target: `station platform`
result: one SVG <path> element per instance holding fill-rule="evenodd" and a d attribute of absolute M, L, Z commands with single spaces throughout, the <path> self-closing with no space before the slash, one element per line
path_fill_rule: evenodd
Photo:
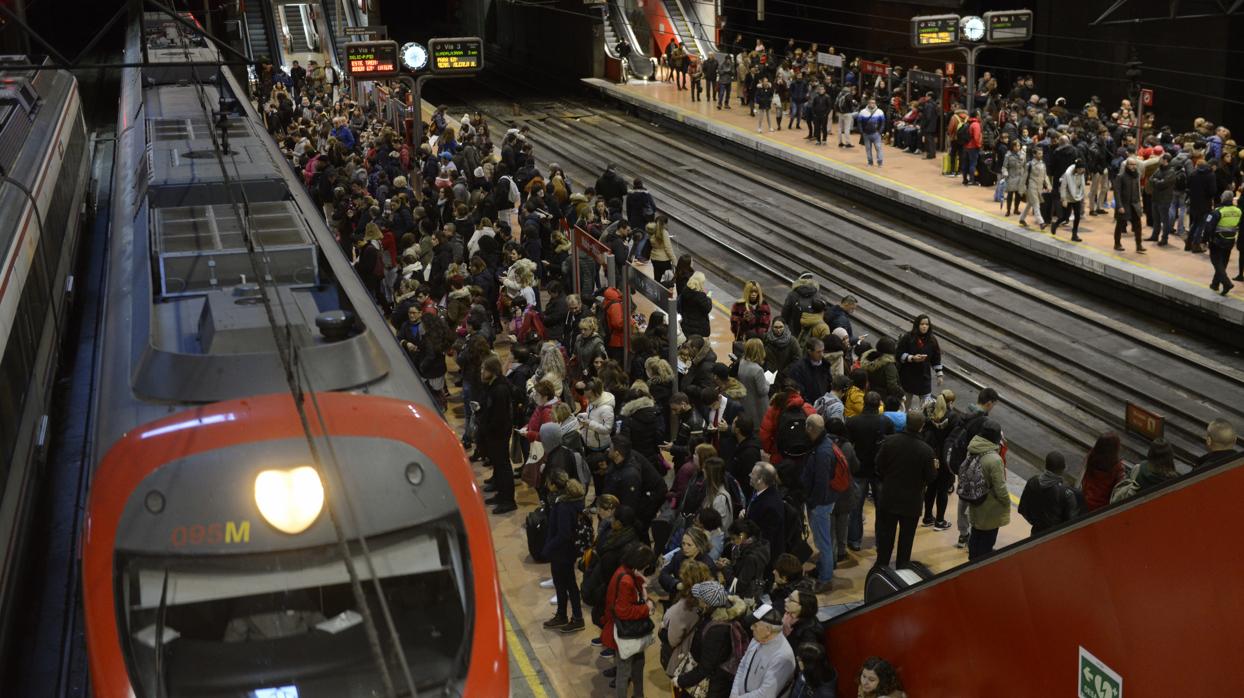
<path fill-rule="evenodd" d="M 735 100 L 730 111 L 716 109 L 711 101 L 691 102 L 689 91 L 678 91 L 672 83 L 652 82 L 615 83 L 589 77 L 582 82 L 613 101 L 787 163 L 864 193 L 868 199 L 894 202 L 896 215 L 910 212 L 922 218 L 948 222 L 973 235 L 985 236 L 991 245 L 1005 247 L 1033 265 L 1055 264 L 1082 275 L 1096 277 L 1121 290 L 1139 306 L 1165 307 L 1167 317 L 1179 319 L 1181 314 L 1193 313 L 1205 319 L 1207 326 L 1244 324 L 1244 285 L 1238 285 L 1226 298 L 1208 288 L 1213 273 L 1207 256 L 1184 252 L 1178 239 L 1165 249 L 1149 242 L 1145 255 L 1136 253 L 1126 238 L 1124 252 L 1113 251 L 1113 216 L 1084 216 L 1079 230 L 1083 243 L 1071 243 L 1069 223 L 1056 238 L 1032 224 L 1028 229 L 1018 225 L 1016 216 L 1006 217 L 1001 204 L 993 201 L 994 187 L 962 186 L 960 179 L 941 175 L 941 157 L 931 160 L 885 146 L 883 167 L 868 167 L 864 147 L 839 148 L 831 123 L 830 145 L 816 147 L 804 139 L 807 131 L 799 129 L 757 133 L 755 119 Z M 1234 276 L 1236 260 L 1232 259 L 1230 270 Z"/>
<path fill-rule="evenodd" d="M 524 520 L 539 504 L 535 491 L 519 481 L 516 491 L 517 512 L 490 518 L 508 625 L 507 636 L 511 657 L 511 683 L 514 696 L 600 696 L 613 694 L 601 670 L 613 665 L 611 659 L 603 659 L 589 641 L 600 633 L 590 622 L 582 632 L 567 634 L 542 628 L 542 623 L 553 615 L 553 590 L 539 587 L 540 581 L 550 577 L 549 565 L 533 561 L 527 551 Z M 850 552 L 850 559 L 836 566 L 832 591 L 817 596 L 823 620 L 862 604 L 866 576 L 875 559 L 874 509 L 871 501 L 865 503 L 865 533 L 860 552 Z M 967 550 L 956 548 L 957 532 L 954 528 L 943 531 L 919 527 L 912 556 L 938 574 L 966 562 Z M 710 319 L 712 348 L 722 362 L 727 362 L 732 338 L 729 326 L 729 306 L 741 292 L 741 288 L 725 288 L 710 281 L 706 286 L 714 300 Z M 659 663 L 659 645 L 649 646 L 645 669 L 645 695 L 669 695 L 670 683 Z M 999 532 L 998 549 L 1025 538 L 1029 532 L 1028 524 L 1013 510 L 1011 523 Z M 459 432 L 463 424 L 460 392 L 454 389 L 446 417 Z M 1024 484 L 1020 478 L 1008 472 L 1008 488 L 1015 506 Z M 480 487 L 492 470 L 476 464 L 473 469 Z M 646 314 L 653 308 L 642 298 L 635 309 Z M 952 522 L 957 502 L 952 493 L 947 516 Z M 498 353 L 506 360 L 508 347 L 497 345 Z"/>

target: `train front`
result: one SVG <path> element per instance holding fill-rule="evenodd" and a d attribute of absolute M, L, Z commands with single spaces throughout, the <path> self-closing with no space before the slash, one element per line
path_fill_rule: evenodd
<path fill-rule="evenodd" d="M 507 664 L 495 569 L 487 523 L 460 447 L 438 414 L 412 404 L 385 398 L 329 393 L 306 405 L 312 425 L 323 416 L 327 439 L 315 428 L 315 458 L 289 394 L 226 402 L 177 414 L 134 430 L 112 448 L 99 466 L 91 497 L 83 562 L 89 651 L 96 696 L 299 698 L 379 696 L 412 694 L 411 683 L 419 694 L 497 696 L 508 693 Z"/>

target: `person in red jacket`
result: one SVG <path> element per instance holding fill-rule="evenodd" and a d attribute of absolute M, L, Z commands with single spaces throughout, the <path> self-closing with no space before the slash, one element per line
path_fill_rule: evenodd
<path fill-rule="evenodd" d="M 1121 442 L 1117 432 L 1107 432 L 1099 436 L 1086 458 L 1085 469 L 1081 484 L 1084 501 L 1084 511 L 1090 512 L 1108 505 L 1112 491 L 1116 484 L 1124 477 L 1124 470 L 1120 455 Z"/>
<path fill-rule="evenodd" d="M 976 183 L 976 171 L 980 152 L 983 142 L 982 129 L 979 118 L 979 110 L 972 111 L 967 123 L 969 138 L 963 146 L 962 169 L 964 186 Z"/>
<path fill-rule="evenodd" d="M 610 358 L 619 361 L 623 359 L 624 325 L 623 327 L 624 317 L 621 292 L 617 288 L 609 287 L 603 291 L 605 319 L 608 324 L 609 335 L 606 351 Z"/>
<path fill-rule="evenodd" d="M 806 402 L 800 394 L 798 388 L 788 380 L 782 391 L 774 396 L 762 420 L 761 433 L 761 446 L 770 456 L 770 461 L 775 467 L 782 462 L 782 456 L 776 440 L 776 433 L 780 416 L 784 410 L 790 408 L 801 407 L 805 415 L 810 416 L 815 412 L 812 405 Z"/>
<path fill-rule="evenodd" d="M 653 603 L 646 595 L 646 580 L 641 571 L 653 565 L 655 554 L 651 548 L 636 542 L 623 551 L 620 565 L 613 574 L 607 587 L 601 640 L 603 645 L 617 652 L 618 646 L 614 626 L 617 620 L 635 621 L 650 617 L 654 609 Z M 636 697 L 643 695 L 644 652 L 642 650 L 624 659 L 617 653 L 615 667 L 605 670 L 604 675 L 613 678 L 622 685 L 617 695 L 626 695 L 627 683 L 634 683 Z"/>

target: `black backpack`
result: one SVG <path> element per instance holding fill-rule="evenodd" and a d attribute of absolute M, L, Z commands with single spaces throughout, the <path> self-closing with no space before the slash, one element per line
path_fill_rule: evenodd
<path fill-rule="evenodd" d="M 620 304 L 621 300 L 609 300 L 607 299 L 597 305 L 596 310 L 596 317 L 598 325 L 598 333 L 607 347 L 612 336 L 612 329 L 608 321 L 608 311 L 611 306 L 616 304 Z"/>
<path fill-rule="evenodd" d="M 941 457 L 942 464 L 948 467 L 957 475 L 962 464 L 967 458 L 967 448 L 972 438 L 978 431 L 986 416 L 984 412 L 960 420 L 957 426 L 953 428 L 944 441 Z"/>
<path fill-rule="evenodd" d="M 777 448 L 784 458 L 799 458 L 808 454 L 811 449 L 811 443 L 806 431 L 806 416 L 801 405 L 788 407 L 782 411 L 778 419 L 776 439 Z"/>
<path fill-rule="evenodd" d="M 971 131 L 970 122 L 964 122 L 958 129 L 956 132 L 956 141 L 960 146 L 965 146 L 971 142 Z"/>

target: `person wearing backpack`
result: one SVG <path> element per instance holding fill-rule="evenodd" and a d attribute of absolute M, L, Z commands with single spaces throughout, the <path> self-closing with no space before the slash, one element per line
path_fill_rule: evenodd
<path fill-rule="evenodd" d="M 880 495 L 877 502 L 876 534 L 877 548 L 876 567 L 889 566 L 897 529 L 898 536 L 895 568 L 903 568 L 910 562 L 916 529 L 923 505 L 924 489 L 935 480 L 939 466 L 933 449 L 921 438 L 925 420 L 923 412 L 912 410 L 907 413 L 904 430 L 886 439 L 878 450 L 875 465 L 880 484 Z"/>
<path fill-rule="evenodd" d="M 781 464 L 784 459 L 805 455 L 809 449 L 806 438 L 806 432 L 803 428 L 803 418 L 815 413 L 811 403 L 806 402 L 793 382 L 787 381 L 780 392 L 774 395 L 763 418 L 760 433 L 761 446 L 770 456 L 770 461 L 775 467 Z"/>
<path fill-rule="evenodd" d="M 963 155 L 961 159 L 962 169 L 962 182 L 964 186 L 976 183 L 977 176 L 976 172 L 981 149 L 983 145 L 983 135 L 978 111 L 973 110 L 967 121 L 959 127 L 959 131 L 956 135 L 956 142 L 960 145 Z"/>
<path fill-rule="evenodd" d="M 1163 438 L 1158 438 L 1151 443 L 1144 461 L 1128 470 L 1126 476 L 1112 490 L 1110 501 L 1113 504 L 1139 495 L 1179 476 L 1175 466 L 1173 447 Z"/>
<path fill-rule="evenodd" d="M 692 636 L 690 650 L 680 666 L 676 668 L 673 684 L 678 691 L 685 692 L 707 682 L 704 698 L 729 698 L 735 672 L 747 645 L 747 637 L 741 621 L 748 610 L 745 601 L 737 596 L 728 595 L 723 585 L 716 581 L 705 581 L 693 585 L 690 596 L 694 600 L 700 619 Z"/>
<path fill-rule="evenodd" d="M 959 426 L 951 431 L 944 443 L 940 458 L 955 474 L 959 474 L 961 466 L 967 458 L 970 441 L 979 433 L 981 427 L 999 401 L 999 396 L 994 388 L 986 388 L 979 391 L 976 403 L 969 407 Z M 956 544 L 957 548 L 967 548 L 971 528 L 968 503 L 960 497 L 957 504 L 957 519 L 956 524 L 959 535 Z"/>
<path fill-rule="evenodd" d="M 818 413 L 806 417 L 806 430 L 813 449 L 803 464 L 802 479 L 809 527 L 815 544 L 820 553 L 817 569 L 816 593 L 825 593 L 831 590 L 837 552 L 833 527 L 833 512 L 840 494 L 849 489 L 851 480 L 850 470 L 845 457 L 832 439 L 827 435 L 824 420 Z"/>
<path fill-rule="evenodd" d="M 1044 531 L 1066 522 L 1075 517 L 1079 511 L 1078 495 L 1074 488 L 1067 484 L 1065 477 L 1065 459 L 1062 453 L 1052 450 L 1045 456 L 1045 469 L 1027 481 L 1018 505 L 1018 513 L 1031 524 L 1031 535 L 1035 537 Z"/>
<path fill-rule="evenodd" d="M 987 418 L 983 422 L 977 435 L 973 437 L 968 446 L 969 462 L 962 467 L 960 490 L 973 479 L 968 470 L 972 460 L 979 461 L 979 470 L 985 486 L 983 499 L 977 503 L 969 503 L 970 520 L 972 528 L 968 542 L 968 560 L 974 561 L 992 552 L 996 544 L 998 531 L 1010 521 L 1011 500 L 1006 485 L 1005 465 L 1000 454 L 1003 438 L 1001 426 L 995 421 Z"/>

